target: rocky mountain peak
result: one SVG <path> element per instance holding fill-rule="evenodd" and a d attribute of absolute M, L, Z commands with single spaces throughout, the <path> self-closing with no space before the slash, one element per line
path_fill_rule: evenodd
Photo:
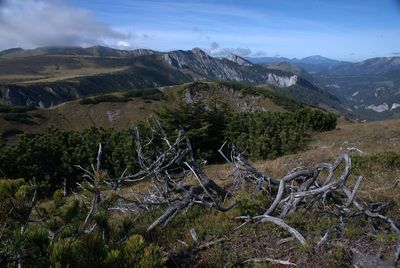
<path fill-rule="evenodd" d="M 231 53 L 232 54 L 229 54 L 226 58 L 231 61 L 236 63 L 242 66 L 249 66 L 254 65 L 249 61 L 248 61 L 245 59 L 235 54 Z"/>
<path fill-rule="evenodd" d="M 203 57 L 209 57 L 207 53 L 206 53 L 202 50 L 200 48 L 196 47 L 197 48 L 194 48 L 190 51 L 196 55 Z"/>

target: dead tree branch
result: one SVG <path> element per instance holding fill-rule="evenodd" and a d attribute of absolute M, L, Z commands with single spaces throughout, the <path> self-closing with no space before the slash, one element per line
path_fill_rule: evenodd
<path fill-rule="evenodd" d="M 100 166 L 102 149 L 100 144 L 98 153 L 96 165 L 92 165 L 92 171 L 80 167 L 85 173 L 84 177 L 87 183 L 78 184 L 82 190 L 92 194 L 91 207 L 85 219 L 84 228 L 88 225 L 90 219 L 100 205 L 107 201 L 101 194 L 103 186 L 107 186 L 108 190 L 112 189 L 117 195 L 112 205 L 107 209 L 128 213 L 135 213 L 142 209 L 149 210 L 157 209 L 162 211 L 161 215 L 146 229 L 150 231 L 161 225 L 166 225 L 179 214 L 194 205 L 210 207 L 226 213 L 240 201 L 235 199 L 226 205 L 225 201 L 233 198 L 233 192 L 245 183 L 253 186 L 253 196 L 262 190 L 272 197 L 273 201 L 263 214 L 255 217 L 243 216 L 238 218 L 248 222 L 253 221 L 273 223 L 286 230 L 304 246 L 307 241 L 302 234 L 283 220 L 287 217 L 300 210 L 305 213 L 311 210 L 335 215 L 340 221 L 341 229 L 344 225 L 344 219 L 361 215 L 380 220 L 387 223 L 397 235 L 396 262 L 400 259 L 400 230 L 397 224 L 390 218 L 379 213 L 388 204 L 382 204 L 374 207 L 357 201 L 356 197 L 364 178 L 360 176 L 352 189 L 348 184 L 348 180 L 351 170 L 351 158 L 346 154 L 340 156 L 332 163 L 320 163 L 308 169 L 296 168 L 280 179 L 276 179 L 259 171 L 247 162 L 241 152 L 233 145 L 223 144 L 219 151 L 223 158 L 228 162 L 232 169 L 233 183 L 233 190 L 229 191 L 219 185 L 207 175 L 195 160 L 190 141 L 182 129 L 172 139 L 158 122 L 151 130 L 151 136 L 145 143 L 138 129 L 134 130 L 136 149 L 140 170 L 133 174 L 126 174 L 126 169 L 120 177 L 111 179 L 102 171 Z M 129 185 L 133 186 L 140 181 L 146 181 L 147 189 L 128 197 L 119 190 L 122 185 Z M 329 230 L 318 244 L 321 245 L 329 239 Z M 156 139 L 161 143 L 156 149 L 153 143 Z M 328 208 L 335 208 L 334 213 Z"/>
<path fill-rule="evenodd" d="M 156 123 L 151 132 L 152 134 L 148 142 L 144 142 L 138 129 L 134 130 L 136 149 L 140 170 L 136 173 L 126 175 L 126 171 L 119 177 L 115 179 L 108 178 L 105 173 L 100 180 L 96 177 L 101 174 L 100 163 L 101 145 L 99 151 L 96 167 L 92 166 L 93 172 L 81 168 L 85 173 L 84 177 L 87 182 L 87 186 L 79 185 L 83 190 L 93 193 L 92 204 L 85 221 L 85 225 L 97 207 L 101 199 L 99 183 L 106 185 L 117 193 L 116 201 L 110 209 L 122 212 L 136 212 L 142 209 L 150 210 L 160 209 L 164 212 L 147 228 L 148 232 L 161 225 L 166 225 L 181 212 L 195 204 L 213 208 L 224 212 L 229 210 L 237 204 L 238 199 L 225 206 L 224 201 L 233 197 L 231 193 L 217 184 L 214 180 L 208 177 L 201 167 L 195 160 L 190 142 L 183 130 L 178 131 L 174 139 L 170 138 L 160 124 Z M 134 184 L 141 181 L 147 181 L 147 192 L 142 192 L 133 197 L 127 197 L 118 190 L 121 185 Z M 155 150 L 150 148 L 157 137 L 162 145 Z"/>
<path fill-rule="evenodd" d="M 245 182 L 252 184 L 255 192 L 260 191 L 263 184 L 268 182 L 270 190 L 272 188 L 276 191 L 269 191 L 269 194 L 275 194 L 274 200 L 264 214 L 251 218 L 247 216 L 237 217 L 246 221 L 251 220 L 267 221 L 275 224 L 285 229 L 295 237 L 303 246 L 306 242 L 305 238 L 295 229 L 286 224 L 283 219 L 288 216 L 301 209 L 307 211 L 311 209 L 318 211 L 326 211 L 326 207 L 335 207 L 338 212 L 336 214 L 343 224 L 343 219 L 357 215 L 365 215 L 386 222 L 397 235 L 397 242 L 395 258 L 396 264 L 400 258 L 400 229 L 393 219 L 378 213 L 383 207 L 379 206 L 373 210 L 367 206 L 364 206 L 356 200 L 356 195 L 364 178 L 362 176 L 358 177 L 352 191 L 347 184 L 351 169 L 351 158 L 346 154 L 341 156 L 336 159 L 333 164 L 327 163 L 320 163 L 309 169 L 303 169 L 297 168 L 279 180 L 273 178 L 258 171 L 247 162 L 239 151 L 235 146 L 231 145 L 229 158 L 223 152 L 224 144 L 219 151 L 233 169 L 235 176 L 236 186 Z M 329 230 L 318 244 L 321 245 L 328 239 Z"/>

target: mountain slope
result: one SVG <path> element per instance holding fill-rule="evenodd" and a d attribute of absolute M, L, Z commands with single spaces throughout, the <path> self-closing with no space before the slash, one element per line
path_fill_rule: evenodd
<path fill-rule="evenodd" d="M 376 75 L 383 74 L 389 72 L 396 71 L 400 71 L 400 57 L 379 57 L 377 58 L 373 58 L 360 62 L 337 67 L 331 70 L 329 74 L 338 75 Z"/>
<path fill-rule="evenodd" d="M 342 62 L 340 61 L 328 58 L 318 55 L 314 55 L 312 56 L 306 57 L 299 60 L 297 59 L 293 59 L 292 62 L 294 63 L 307 64 L 322 65 L 320 64 L 327 65 L 332 65 L 330 66 L 337 65 L 338 65 Z"/>
<path fill-rule="evenodd" d="M 228 58 L 214 58 L 197 48 L 187 51 L 173 51 L 165 53 L 141 50 L 128 52 L 100 47 L 85 48 L 43 48 L 35 50 L 13 50 L 0 57 L 0 80 L 3 84 L 0 88 L 0 97 L 3 103 L 47 107 L 88 95 L 109 92 L 119 91 L 137 88 L 158 87 L 204 80 L 216 80 L 231 81 L 255 85 L 262 85 L 266 84 L 275 86 L 288 96 L 308 96 L 299 99 L 313 105 L 339 107 L 340 105 L 334 97 L 320 89 L 300 74 L 250 63 L 246 60 L 233 54 Z"/>
<path fill-rule="evenodd" d="M 267 68 L 273 68 L 283 70 L 294 73 L 310 81 L 319 88 L 326 88 L 321 92 L 328 92 L 337 98 L 334 99 L 342 104 L 346 109 L 348 113 L 362 120 L 376 120 L 400 118 L 400 57 L 384 57 L 368 59 L 362 62 L 352 63 L 338 61 L 319 56 L 312 56 L 302 59 L 272 58 L 263 59 L 269 63 L 262 64 Z M 302 95 L 301 92 L 286 89 L 285 87 L 284 91 L 290 91 L 290 96 L 300 99 L 310 104 L 310 100 L 307 100 L 308 94 Z M 273 62 L 284 60 L 286 62 Z M 318 95 L 318 93 L 314 93 L 311 95 Z"/>
<path fill-rule="evenodd" d="M 146 49 L 126 50 L 122 50 L 101 46 L 93 46 L 88 48 L 76 47 L 42 47 L 34 49 L 29 49 L 25 50 L 21 48 L 14 48 L 6 50 L 0 52 L 0 57 L 7 58 L 13 58 L 35 56 L 49 56 L 53 55 L 76 56 L 105 57 L 130 57 L 138 56 L 155 54 L 157 52 L 150 50 Z"/>
<path fill-rule="evenodd" d="M 136 90 L 95 96 L 63 103 L 50 108 L 32 108 L 0 105 L 0 132 L 15 130 L 23 131 L 27 133 L 40 132 L 51 126 L 63 129 L 71 129 L 78 130 L 94 126 L 99 127 L 127 128 L 134 123 L 152 116 L 162 107 L 171 107 L 180 102 L 190 103 L 197 101 L 220 100 L 231 106 L 233 110 L 240 112 L 262 111 L 283 112 L 304 107 L 305 105 L 275 92 L 272 87 L 262 87 L 258 88 L 222 82 L 196 82 L 177 86 L 165 87 L 158 89 Z M 12 107 L 19 108 L 8 112 Z M 87 100 L 97 100 L 91 102 Z"/>
<path fill-rule="evenodd" d="M 249 61 L 258 64 L 279 63 L 286 62 L 297 66 L 303 69 L 308 72 L 313 73 L 317 73 L 322 71 L 326 71 L 336 67 L 337 66 L 344 66 L 350 63 L 348 62 L 335 60 L 318 55 L 314 55 L 300 59 L 296 58 L 291 59 L 283 57 L 268 57 L 250 58 L 252 57 L 247 58 Z"/>
<path fill-rule="evenodd" d="M 360 62 L 343 66 L 339 66 L 331 70 L 319 73 L 315 75 L 316 79 L 333 94 L 339 97 L 344 106 L 353 114 L 360 119 L 376 120 L 396 118 L 400 118 L 400 57 L 391 57 L 387 58 L 375 58 Z"/>

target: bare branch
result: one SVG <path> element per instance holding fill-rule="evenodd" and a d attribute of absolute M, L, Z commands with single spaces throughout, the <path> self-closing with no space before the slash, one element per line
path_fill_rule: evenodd
<path fill-rule="evenodd" d="M 288 261 L 276 259 L 269 258 L 265 257 L 266 258 L 259 258 L 249 259 L 243 262 L 244 263 L 251 263 L 249 262 L 256 263 L 265 262 L 269 262 L 273 264 L 278 264 L 290 266 L 297 266 L 296 264 Z"/>

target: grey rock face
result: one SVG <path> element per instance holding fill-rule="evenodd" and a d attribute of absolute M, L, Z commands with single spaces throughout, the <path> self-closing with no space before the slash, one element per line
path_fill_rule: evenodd
<path fill-rule="evenodd" d="M 289 76 L 280 76 L 270 73 L 268 75 L 267 83 L 270 84 L 283 88 L 284 87 L 289 87 L 293 85 L 296 85 L 298 77 L 297 75 Z"/>
<path fill-rule="evenodd" d="M 121 112 L 121 110 L 110 110 L 106 112 L 106 113 L 108 120 L 108 121 L 113 122 L 117 121 L 119 119 Z"/>
<path fill-rule="evenodd" d="M 226 57 L 226 58 L 231 61 L 237 63 L 238 65 L 245 66 L 252 66 L 253 64 L 245 59 L 234 54 L 231 54 Z"/>

